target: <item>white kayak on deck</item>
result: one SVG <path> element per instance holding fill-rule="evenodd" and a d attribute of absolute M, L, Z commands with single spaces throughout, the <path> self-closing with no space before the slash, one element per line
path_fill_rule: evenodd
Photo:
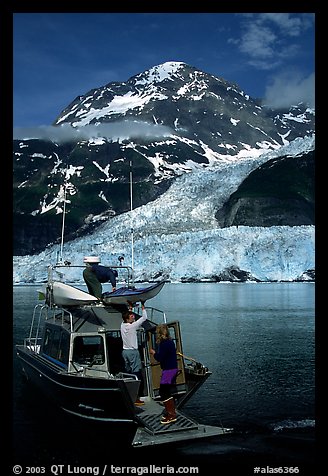
<path fill-rule="evenodd" d="M 48 293 L 50 292 L 52 303 L 59 306 L 74 306 L 99 302 L 99 299 L 92 295 L 75 287 L 58 281 L 54 281 L 48 289 Z"/>

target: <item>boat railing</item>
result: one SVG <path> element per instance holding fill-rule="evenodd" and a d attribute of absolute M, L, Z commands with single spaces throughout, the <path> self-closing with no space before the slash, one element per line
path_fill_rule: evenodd
<path fill-rule="evenodd" d="M 104 378 L 108 378 L 112 379 L 115 377 L 108 370 L 104 369 L 95 368 L 92 366 L 82 366 L 82 368 L 77 370 L 77 372 L 82 374 L 82 376 L 86 376 L 84 377 L 91 376 L 96 377 L 103 376 Z"/>
<path fill-rule="evenodd" d="M 71 333 L 73 330 L 73 317 L 71 312 L 63 308 L 50 307 L 46 304 L 38 303 L 34 308 L 30 327 L 29 336 L 25 340 L 28 346 L 33 350 L 35 350 L 31 347 L 35 346 L 35 342 L 41 342 L 42 337 L 41 333 L 43 326 L 44 321 L 54 320 L 60 318 L 63 325 L 65 318 L 66 314 L 69 320 Z"/>
<path fill-rule="evenodd" d="M 53 315 L 48 318 L 53 319 L 59 319 L 61 320 L 61 324 L 63 325 L 65 321 L 65 316 L 68 316 L 70 327 L 70 332 L 73 332 L 73 317 L 72 313 L 68 310 L 64 308 L 60 307 L 55 307 L 57 308 L 52 308 Z"/>
<path fill-rule="evenodd" d="M 30 338 L 24 338 L 24 347 L 36 353 L 39 353 L 40 351 L 42 339 L 41 337 L 33 338 L 28 337 Z"/>
<path fill-rule="evenodd" d="M 165 312 L 159 309 L 149 306 L 145 306 L 147 313 L 148 319 L 156 324 L 166 323 L 167 321 Z M 141 304 L 137 303 L 139 304 L 136 307 L 137 312 L 141 315 L 142 313 L 141 308 Z"/>
<path fill-rule="evenodd" d="M 138 377 L 136 375 L 129 373 L 124 372 L 120 372 L 114 376 L 117 378 L 122 379 L 131 379 L 138 380 Z"/>
<path fill-rule="evenodd" d="M 38 303 L 40 304 L 35 305 L 33 312 L 29 335 L 27 339 L 25 339 L 27 345 L 29 345 L 32 350 L 36 351 L 36 350 L 32 348 L 31 343 L 34 342 L 34 348 L 36 343 L 36 342 L 40 342 L 41 338 L 40 334 L 42 327 L 42 321 L 43 323 L 42 316 L 47 313 L 47 306 L 44 304 Z M 37 315 L 37 311 L 39 311 L 38 318 Z"/>
<path fill-rule="evenodd" d="M 77 268 L 84 269 L 86 265 L 73 265 L 70 261 L 66 261 L 55 264 L 48 266 L 48 284 L 59 278 L 63 282 L 76 282 L 76 277 L 73 272 L 70 279 L 70 270 L 73 270 Z M 117 271 L 118 275 L 118 280 L 121 280 L 126 286 L 130 287 L 134 287 L 134 273 L 132 267 L 119 264 L 121 265 L 101 265 Z M 57 274 L 55 279 L 54 274 Z M 82 272 L 81 275 L 82 278 Z"/>
<path fill-rule="evenodd" d="M 78 365 L 72 361 L 70 361 L 74 370 L 72 373 L 81 374 L 86 377 L 89 376 L 98 376 L 102 374 L 105 378 L 107 377 L 111 379 L 127 379 L 138 380 L 137 376 L 133 374 L 125 372 L 120 372 L 116 374 L 113 374 L 106 369 L 95 368 L 94 366 L 86 365 Z"/>

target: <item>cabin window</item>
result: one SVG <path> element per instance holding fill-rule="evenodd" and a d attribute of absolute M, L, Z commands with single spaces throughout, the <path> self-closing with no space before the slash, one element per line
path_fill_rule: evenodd
<path fill-rule="evenodd" d="M 69 336 L 67 332 L 62 331 L 58 329 L 47 328 L 45 331 L 45 335 L 43 347 L 42 352 L 46 355 L 66 365 L 68 364 L 69 350 Z"/>
<path fill-rule="evenodd" d="M 177 351 L 179 350 L 178 341 L 176 334 L 176 330 L 175 327 L 169 326 L 168 325 L 170 336 L 170 337 L 173 341 L 176 347 Z M 151 333 L 149 337 L 150 343 L 151 343 L 150 345 L 153 349 L 157 350 L 158 349 L 158 345 L 156 342 L 156 335 L 155 333 Z"/>
<path fill-rule="evenodd" d="M 56 359 L 58 358 L 58 353 L 60 338 L 60 330 L 58 329 L 53 329 L 47 328 L 45 332 L 45 338 L 43 348 L 43 352 L 47 355 Z"/>
<path fill-rule="evenodd" d="M 69 348 L 70 338 L 68 333 L 64 332 L 62 332 L 60 342 L 58 356 L 58 360 L 66 364 L 68 363 L 69 355 Z"/>
<path fill-rule="evenodd" d="M 79 336 L 75 337 L 74 341 L 73 356 L 73 361 L 81 365 L 101 365 L 105 363 L 104 345 L 103 338 L 97 335 L 95 336 Z"/>

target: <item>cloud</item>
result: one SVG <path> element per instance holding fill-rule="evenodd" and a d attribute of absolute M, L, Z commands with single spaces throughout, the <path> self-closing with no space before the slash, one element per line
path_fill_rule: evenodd
<path fill-rule="evenodd" d="M 241 14 L 242 20 L 241 27 L 240 38 L 230 38 L 228 41 L 238 46 L 240 52 L 244 54 L 247 59 L 247 63 L 252 66 L 262 70 L 272 70 L 280 66 L 284 61 L 294 59 L 301 51 L 301 47 L 298 38 L 312 25 L 313 17 L 309 14 L 269 13 L 263 13 L 261 14 Z"/>
<path fill-rule="evenodd" d="M 258 23 L 271 23 L 275 25 L 280 29 L 281 33 L 287 36 L 294 37 L 300 36 L 303 32 L 311 26 L 314 19 L 314 15 L 305 13 L 299 15 L 287 13 L 263 13 L 258 15 Z"/>
<path fill-rule="evenodd" d="M 267 86 L 263 103 L 272 108 L 288 107 L 303 102 L 307 104 L 310 107 L 314 108 L 315 104 L 315 74 L 313 73 L 306 77 L 302 77 L 301 73 L 295 72 L 291 73 L 291 72 L 286 71 L 271 79 L 271 83 Z"/>
<path fill-rule="evenodd" d="M 60 126 L 45 126 L 22 128 L 14 128 L 14 140 L 33 139 L 50 140 L 54 142 L 62 143 L 64 142 L 102 138 L 118 141 L 119 140 L 126 140 L 135 137 L 153 138 L 169 136 L 174 133 L 169 127 L 155 124 L 150 124 L 145 122 L 131 121 L 126 121 L 96 125 L 89 125 L 79 128 L 75 128 L 66 123 Z"/>
<path fill-rule="evenodd" d="M 273 47 L 277 38 L 273 31 L 266 27 L 254 23 L 249 25 L 246 32 L 242 36 L 239 46 L 241 52 L 248 54 L 251 58 L 255 58 L 266 59 L 271 58 L 274 54 L 274 49 Z"/>

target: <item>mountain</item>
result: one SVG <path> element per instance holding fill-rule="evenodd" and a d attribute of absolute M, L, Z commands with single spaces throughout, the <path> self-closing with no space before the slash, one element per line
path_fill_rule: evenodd
<path fill-rule="evenodd" d="M 207 163 L 208 159 L 204 156 L 204 145 L 219 154 L 226 155 L 235 155 L 239 151 L 262 146 L 273 147 L 285 144 L 301 136 L 310 135 L 314 129 L 314 120 L 313 111 L 300 106 L 294 107 L 287 111 L 273 111 L 260 105 L 246 94 L 236 85 L 203 72 L 184 63 L 172 62 L 154 67 L 147 71 L 134 76 L 124 83 L 110 83 L 103 87 L 89 91 L 86 95 L 76 98 L 55 120 L 54 125 L 69 124 L 76 128 L 113 122 L 121 119 L 144 122 L 166 127 L 172 140 L 164 157 L 166 162 L 182 163 L 190 155 L 196 163 Z M 156 154 L 159 141 L 151 142 L 146 138 L 147 147 Z M 140 145 L 141 135 L 136 132 L 138 139 L 135 150 L 142 152 Z"/>
<path fill-rule="evenodd" d="M 249 160 L 253 165 L 266 152 L 281 150 L 296 140 L 313 136 L 315 128 L 314 111 L 301 104 L 286 110 L 274 111 L 249 97 L 236 85 L 215 77 L 183 63 L 169 62 L 134 76 L 124 83 L 110 83 L 75 99 L 58 117 L 42 137 L 32 136 L 14 139 L 14 254 L 18 256 L 36 254 L 60 239 L 64 196 L 66 205 L 65 241 L 87 236 L 101 228 L 101 224 L 114 223 L 114 219 L 130 210 L 130 173 L 133 172 L 133 208 L 138 208 L 157 200 L 162 201 L 179 177 L 190 176 L 192 187 L 196 187 L 195 180 L 199 181 L 205 171 L 224 166 L 230 171 L 225 179 L 231 182 L 231 194 L 215 205 L 210 221 L 211 229 L 246 225 L 251 226 L 314 225 L 314 188 L 313 184 L 314 150 L 294 160 L 275 154 L 274 164 L 258 170 L 250 170 L 254 175 L 244 177 L 245 181 L 242 185 L 234 174 L 239 164 Z M 188 216 L 188 229 L 203 227 L 202 217 Z M 211 194 L 210 187 L 222 187 L 221 182 L 204 183 L 204 200 L 208 201 Z M 280 182 L 282 177 L 288 177 L 290 193 L 282 196 Z M 270 180 L 278 186 L 269 187 Z"/>

